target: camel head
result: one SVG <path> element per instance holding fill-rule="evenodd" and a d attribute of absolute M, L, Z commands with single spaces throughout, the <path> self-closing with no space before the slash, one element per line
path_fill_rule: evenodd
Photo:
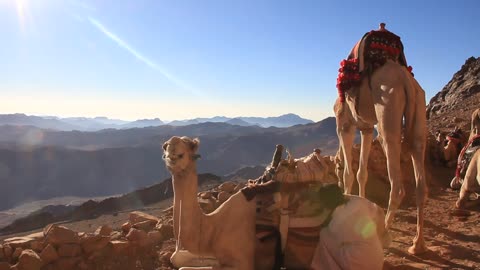
<path fill-rule="evenodd" d="M 438 143 L 444 144 L 446 139 L 446 137 L 444 133 L 443 133 L 439 130 L 437 130 L 435 134 L 435 138 Z"/>
<path fill-rule="evenodd" d="M 185 136 L 181 137 L 174 136 L 163 144 L 164 153 L 163 157 L 165 161 L 167 169 L 173 174 L 182 172 L 188 169 L 195 161 L 200 156 L 196 154 L 200 142 L 198 138 L 192 139 Z"/>

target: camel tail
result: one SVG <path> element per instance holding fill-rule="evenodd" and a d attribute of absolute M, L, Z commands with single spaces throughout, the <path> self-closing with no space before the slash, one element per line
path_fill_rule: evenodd
<path fill-rule="evenodd" d="M 404 141 L 407 145 L 407 148 L 411 151 L 415 145 L 421 145 L 425 148 L 426 136 L 426 109 L 425 92 L 418 83 L 413 77 L 407 69 L 405 69 L 406 82 L 405 86 L 406 96 L 406 103 L 404 115 Z M 422 144 L 418 144 L 418 140 L 422 140 L 424 142 Z"/>

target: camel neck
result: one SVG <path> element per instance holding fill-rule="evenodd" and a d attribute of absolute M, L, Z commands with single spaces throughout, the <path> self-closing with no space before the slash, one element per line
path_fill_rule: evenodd
<path fill-rule="evenodd" d="M 195 165 L 180 173 L 173 175 L 172 179 L 174 191 L 174 229 L 176 239 L 178 236 L 180 221 L 181 223 L 181 236 L 182 246 L 186 246 L 192 243 L 185 243 L 186 239 L 190 239 L 192 234 L 198 233 L 194 228 L 198 228 L 198 224 L 203 215 L 199 205 L 197 197 L 198 189 L 198 178 Z M 181 204 L 181 210 L 179 209 Z"/>

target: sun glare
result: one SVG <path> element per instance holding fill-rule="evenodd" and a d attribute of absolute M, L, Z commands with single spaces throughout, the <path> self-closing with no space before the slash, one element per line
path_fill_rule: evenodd
<path fill-rule="evenodd" d="M 25 27 L 25 15 L 26 1 L 24 0 L 15 0 L 16 7 L 18 19 L 19 19 L 20 26 L 22 30 L 23 31 Z"/>

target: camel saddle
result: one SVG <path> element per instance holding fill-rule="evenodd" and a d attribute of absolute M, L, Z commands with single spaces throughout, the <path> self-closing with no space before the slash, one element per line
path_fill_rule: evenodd
<path fill-rule="evenodd" d="M 456 176 L 457 177 L 463 178 L 465 175 L 472 158 L 476 151 L 480 149 L 480 135 L 475 135 L 465 146 L 460 153 L 460 154 L 457 161 Z"/>
<path fill-rule="evenodd" d="M 267 167 L 265 173 L 255 180 L 250 181 L 248 186 L 241 191 L 248 201 L 256 196 L 257 206 L 257 237 L 260 241 L 274 237 L 278 239 L 277 258 L 282 257 L 292 265 L 299 266 L 294 269 L 302 269 L 311 263 L 313 251 L 318 243 L 320 229 L 327 223 L 332 210 L 324 207 L 318 200 L 317 191 L 324 186 L 337 183 L 334 172 L 330 172 L 326 158 L 321 156 L 319 149 L 315 149 L 311 154 L 295 160 L 290 156 L 285 160 L 277 160 L 274 165 Z"/>
<path fill-rule="evenodd" d="M 375 122 L 376 119 L 373 107 L 373 99 L 370 91 L 367 90 L 371 87 L 359 87 L 364 83 L 369 83 L 370 76 L 389 59 L 399 63 L 407 68 L 411 73 L 411 67 L 407 67 L 407 62 L 404 54 L 403 45 L 399 36 L 385 29 L 385 24 L 382 23 L 379 30 L 373 30 L 367 33 L 355 44 L 347 58 L 341 61 L 339 72 L 337 79 L 337 88 L 340 101 L 343 102 L 348 101 L 355 109 L 351 110 L 355 118 L 360 116 L 366 122 Z M 368 81 L 363 79 L 368 77 Z"/>

